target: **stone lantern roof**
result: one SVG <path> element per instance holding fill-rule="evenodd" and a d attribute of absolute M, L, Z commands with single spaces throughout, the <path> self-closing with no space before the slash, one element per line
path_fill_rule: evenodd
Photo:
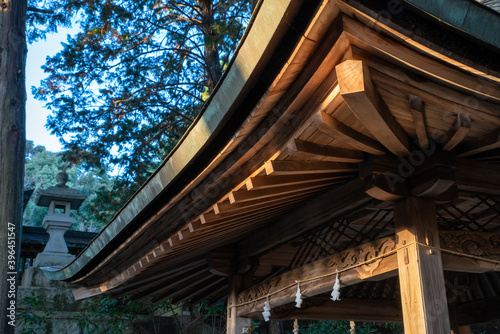
<path fill-rule="evenodd" d="M 52 201 L 62 201 L 70 203 L 70 209 L 77 210 L 81 205 L 87 196 L 74 189 L 68 187 L 66 183 L 68 180 L 68 175 L 64 172 L 59 172 L 56 177 L 57 185 L 50 187 L 46 189 L 40 189 L 38 198 L 36 204 L 37 206 L 48 207 Z"/>

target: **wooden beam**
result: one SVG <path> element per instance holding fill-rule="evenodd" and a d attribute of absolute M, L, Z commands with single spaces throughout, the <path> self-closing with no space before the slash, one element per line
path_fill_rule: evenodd
<path fill-rule="evenodd" d="M 309 183 L 299 184 L 284 186 L 280 186 L 272 188 L 268 188 L 255 190 L 248 190 L 244 189 L 231 192 L 228 197 L 231 204 L 239 202 L 249 201 L 257 199 L 270 198 L 284 194 L 298 192 L 309 189 L 321 188 L 327 185 L 332 185 L 341 181 L 320 181 L 313 181 Z"/>
<path fill-rule="evenodd" d="M 473 192 L 500 195 L 500 171 L 497 164 L 486 162 L 481 162 L 465 159 L 457 159 L 457 164 L 454 171 L 456 183 L 459 190 L 463 190 Z"/>
<path fill-rule="evenodd" d="M 228 277 L 236 274 L 237 267 L 236 262 L 236 248 L 233 246 L 226 246 L 211 250 L 208 255 L 209 271 L 213 274 L 220 276 Z"/>
<path fill-rule="evenodd" d="M 332 301 L 330 298 L 322 296 L 316 296 L 304 299 L 301 308 L 295 307 L 295 303 L 288 304 L 272 309 L 271 314 L 271 319 L 287 320 L 294 319 L 321 320 L 346 320 L 376 322 L 402 322 L 402 313 L 400 301 L 388 300 L 364 299 L 354 298 L 356 299 L 343 298 L 339 301 Z"/>
<path fill-rule="evenodd" d="M 406 155 L 410 153 L 410 143 L 406 133 L 396 120 L 378 94 L 375 89 L 371 81 L 368 68 L 362 61 L 354 60 L 347 60 L 336 66 L 336 71 L 341 94 L 352 111 L 361 122 L 379 142 L 395 155 Z"/>
<path fill-rule="evenodd" d="M 395 249 L 396 245 L 393 237 L 388 237 L 352 248 L 306 265 L 265 281 L 238 294 L 237 304 L 249 303 L 238 307 L 238 316 L 249 316 L 262 311 L 266 296 L 270 294 L 269 299 L 272 308 L 290 303 L 294 300 L 297 289 L 296 280 L 301 280 L 301 292 L 305 298 L 331 291 L 335 278 L 335 270 L 343 269 L 387 253 Z M 347 286 L 358 283 L 366 279 L 383 278 L 391 277 L 397 275 L 397 261 L 396 254 L 392 254 L 362 266 L 346 270 L 340 274 L 341 286 Z M 273 291 L 278 292 L 273 295 Z"/>
<path fill-rule="evenodd" d="M 448 131 L 446 135 L 446 140 L 443 146 L 443 150 L 450 151 L 458 145 L 466 136 L 470 132 L 471 128 L 471 119 L 470 115 L 465 114 L 461 113 L 458 113 L 455 121 Z"/>
<path fill-rule="evenodd" d="M 496 148 L 491 150 L 476 154 L 470 156 L 467 158 L 474 160 L 490 161 L 491 160 L 500 160 L 500 148 Z"/>
<path fill-rule="evenodd" d="M 312 118 L 314 126 L 316 126 L 317 130 L 335 139 L 337 139 L 347 144 L 355 149 L 371 154 L 378 155 L 382 155 L 386 154 L 386 149 L 377 141 L 358 132 L 347 126 L 323 111 L 318 111 Z"/>
<path fill-rule="evenodd" d="M 220 202 L 213 205 L 214 214 L 228 213 L 229 212 L 236 211 L 236 214 L 246 211 L 254 209 L 256 207 L 272 205 L 280 205 L 295 200 L 307 198 L 313 196 L 313 194 L 317 193 L 319 189 L 309 189 L 294 193 L 288 193 L 264 200 L 260 199 L 237 203 L 232 204 L 227 201 Z M 212 217 L 213 219 L 211 212 L 203 214 L 205 221 L 209 221 Z"/>
<path fill-rule="evenodd" d="M 264 253 L 270 249 L 280 245 L 313 228 L 344 214 L 350 213 L 368 203 L 372 200 L 364 191 L 364 181 L 356 179 L 345 184 L 330 190 L 306 202 L 300 207 L 284 216 L 279 220 L 258 230 L 253 232 L 238 243 L 238 252 L 241 257 L 249 257 Z"/>
<path fill-rule="evenodd" d="M 367 180 L 365 191 L 367 194 L 375 199 L 387 202 L 394 202 L 406 197 L 410 194 L 409 182 L 405 180 L 402 182 L 396 182 L 390 183 L 386 177 L 382 175 L 377 175 L 375 174 L 370 177 Z"/>
<path fill-rule="evenodd" d="M 207 294 L 213 290 L 211 289 L 217 289 L 223 286 L 227 287 L 227 279 L 224 277 L 219 277 L 218 279 L 213 277 L 207 277 L 207 280 L 201 280 L 195 284 L 190 286 L 185 289 L 181 289 L 170 295 L 171 301 L 174 305 L 178 304 L 181 302 L 186 301 L 199 294 L 199 293 L 203 293 Z"/>
<path fill-rule="evenodd" d="M 171 280 L 179 279 L 197 270 L 203 270 L 206 266 L 207 260 L 204 258 L 198 260 L 192 261 L 186 264 L 177 266 L 174 268 L 166 269 L 162 269 L 159 273 L 155 274 L 150 273 L 136 276 L 132 281 L 126 282 L 124 286 L 118 285 L 118 287 L 109 283 L 106 288 L 111 289 L 113 294 L 124 295 L 129 294 L 137 288 L 145 287 L 150 284 L 162 284 Z"/>
<path fill-rule="evenodd" d="M 178 297 L 174 300 L 171 302 L 175 304 L 184 302 L 189 301 L 190 305 L 196 305 L 203 301 L 208 301 L 213 298 L 216 294 L 223 295 L 225 298 L 227 295 L 228 286 L 226 277 L 219 279 L 215 279 L 210 283 L 204 286 L 201 286 L 199 290 L 192 291 L 190 294 L 183 295 Z M 208 303 L 212 306 L 213 304 Z"/>
<path fill-rule="evenodd" d="M 353 163 L 347 163 L 324 161 L 284 161 L 270 160 L 265 163 L 265 168 L 267 175 L 282 175 L 305 174 L 327 173 L 338 172 L 357 172 L 358 168 L 358 165 Z"/>
<path fill-rule="evenodd" d="M 186 273 L 180 277 L 169 277 L 168 281 L 164 282 L 159 288 L 156 284 L 149 285 L 145 285 L 143 289 L 139 288 L 135 291 L 139 290 L 140 294 L 135 294 L 140 298 L 151 296 L 167 296 L 181 288 L 198 281 L 203 278 L 212 275 L 206 268 L 196 268 Z"/>
<path fill-rule="evenodd" d="M 414 197 L 437 198 L 452 188 L 455 184 L 454 172 L 452 168 L 440 166 L 435 166 L 411 177 L 411 186 L 412 184 L 411 192 Z M 458 192 L 456 192 L 456 197 L 458 197 Z"/>
<path fill-rule="evenodd" d="M 417 96 L 411 94 L 408 96 L 409 100 L 409 104 L 417 136 L 418 141 L 420 146 L 423 147 L 428 148 L 429 146 L 428 138 L 426 128 L 425 118 L 424 111 L 424 104 L 421 98 Z"/>
<path fill-rule="evenodd" d="M 318 144 L 298 139 L 292 139 L 287 145 L 289 159 L 294 160 L 315 160 L 330 161 L 354 163 L 358 163 L 364 160 L 364 155 L 360 152 L 347 149 Z"/>
<path fill-rule="evenodd" d="M 457 157 L 466 157 L 471 155 L 480 153 L 495 149 L 500 147 L 500 130 L 496 130 L 478 139 L 472 140 L 469 142 L 465 143 L 458 148 L 457 147 L 458 153 Z"/>
<path fill-rule="evenodd" d="M 497 83 L 491 82 L 486 80 L 479 75 L 471 73 L 467 73 L 456 66 L 443 65 L 443 60 L 439 59 L 433 60 L 436 53 L 432 51 L 432 57 L 427 56 L 420 50 L 413 50 L 397 41 L 398 38 L 388 38 L 381 32 L 370 28 L 370 26 L 359 22 L 347 16 L 343 16 L 344 32 L 352 44 L 374 55 L 391 62 L 391 67 L 395 68 L 399 66 L 409 68 L 413 71 L 432 79 L 427 81 L 433 81 L 444 82 L 447 86 L 451 86 L 454 90 L 463 91 L 470 96 L 476 96 L 480 100 L 500 102 L 500 89 Z M 413 47 L 422 47 L 422 45 L 414 45 Z M 446 60 L 450 61 L 450 57 Z"/>
<path fill-rule="evenodd" d="M 395 203 L 394 208 L 394 219 L 398 243 L 398 247 L 408 246 L 397 251 L 397 253 L 405 333 L 410 334 L 437 334 L 450 333 L 450 325 L 441 255 L 440 251 L 432 250 L 419 244 L 409 244 L 417 242 L 440 248 L 434 201 L 426 199 L 410 197 Z"/>
<path fill-rule="evenodd" d="M 227 327 L 226 334 L 235 334 L 248 333 L 251 326 L 251 320 L 239 317 L 237 313 L 237 308 L 232 305 L 236 305 L 238 298 L 238 294 L 241 288 L 242 282 L 241 276 L 233 276 L 229 278 L 229 288 L 227 304 Z M 247 331 L 244 330 L 247 329 Z"/>
<path fill-rule="evenodd" d="M 339 173 L 327 173 L 295 175 L 277 175 L 257 176 L 249 178 L 246 182 L 246 186 L 248 190 L 270 188 L 278 186 L 282 186 L 306 183 L 313 181 L 323 181 L 339 179 L 344 179 L 354 177 L 355 173 L 341 172 Z"/>

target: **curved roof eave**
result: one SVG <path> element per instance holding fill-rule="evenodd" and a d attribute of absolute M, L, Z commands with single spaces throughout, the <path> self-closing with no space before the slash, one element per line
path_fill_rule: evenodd
<path fill-rule="evenodd" d="M 463 34 L 473 37 L 487 45 L 500 49 L 500 36 L 497 32 L 500 31 L 500 14 L 499 12 L 484 5 L 477 1 L 471 0 L 449 0 L 445 1 L 427 0 L 403 0 L 407 3 L 433 18 L 450 26 L 458 30 Z"/>
<path fill-rule="evenodd" d="M 45 275 L 51 280 L 69 280 L 76 275 L 90 263 L 94 257 L 98 254 L 149 206 L 151 202 L 158 198 L 173 181 L 182 176 L 183 172 L 189 165 L 196 164 L 198 155 L 207 145 L 215 139 L 240 101 L 254 84 L 259 74 L 284 35 L 288 23 L 297 12 L 302 2 L 297 0 L 276 0 L 272 2 L 262 2 L 254 15 L 254 21 L 251 27 L 240 44 L 231 64 L 203 112 L 195 121 L 181 141 L 154 174 L 78 257 L 64 268 L 45 268 Z"/>

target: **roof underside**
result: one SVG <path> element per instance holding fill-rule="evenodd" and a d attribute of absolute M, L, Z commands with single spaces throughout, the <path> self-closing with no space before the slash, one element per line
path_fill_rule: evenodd
<path fill-rule="evenodd" d="M 78 295 L 83 298 L 102 293 L 184 301 L 221 300 L 227 296 L 227 273 L 252 272 L 252 284 L 339 251 L 394 234 L 391 204 L 408 195 L 434 198 L 438 204 L 436 212 L 441 229 L 498 233 L 500 229 L 500 144 L 500 77 L 490 59 L 497 59 L 494 51 L 484 50 L 481 64 L 474 60 L 473 52 L 466 58 L 429 41 L 415 31 L 396 25 L 397 19 L 382 24 L 372 10 L 357 2 L 332 1 L 277 1 L 272 5 L 264 1 L 224 80 L 203 114 L 177 149 L 153 177 L 80 257 L 63 270 L 50 273 L 53 277 L 83 286 Z M 460 37 L 441 30 L 469 49 L 475 48 Z M 423 19 L 406 9 L 400 14 L 418 21 Z M 404 177 L 391 185 L 386 175 Z"/>

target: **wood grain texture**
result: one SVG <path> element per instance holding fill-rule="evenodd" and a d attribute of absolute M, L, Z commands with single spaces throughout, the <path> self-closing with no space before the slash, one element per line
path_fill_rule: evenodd
<path fill-rule="evenodd" d="M 382 155 L 386 153 L 386 149 L 378 142 L 358 132 L 346 125 L 340 122 L 332 116 L 322 111 L 318 111 L 313 117 L 313 124 L 316 126 L 317 130 L 331 137 L 339 140 L 345 143 L 355 149 L 375 155 Z"/>
<path fill-rule="evenodd" d="M 424 109 L 424 104 L 421 98 L 417 96 L 409 94 L 409 104 L 418 140 L 421 147 L 428 148 L 429 144 L 428 139 L 426 127 Z"/>
<path fill-rule="evenodd" d="M 281 275 L 272 278 L 244 291 L 238 295 L 238 303 L 252 302 L 238 307 L 238 315 L 248 316 L 261 310 L 266 298 L 253 302 L 253 301 L 275 291 L 281 291 L 268 297 L 272 308 L 292 302 L 295 298 L 297 287 L 294 283 L 297 279 L 304 281 L 301 285 L 301 292 L 305 298 L 331 291 L 335 280 L 335 270 L 347 269 L 353 265 L 362 263 L 375 257 L 389 252 L 395 249 L 396 245 L 393 237 L 387 237 L 340 252 L 290 271 Z M 396 253 L 361 266 L 344 271 L 340 275 L 341 286 L 347 286 L 358 283 L 365 279 L 378 277 L 383 278 L 391 277 L 396 275 L 397 265 Z M 312 278 L 319 278 L 308 282 Z M 332 276 L 322 277 L 329 274 Z"/>
<path fill-rule="evenodd" d="M 467 135 L 471 129 L 471 119 L 470 115 L 465 114 L 461 113 L 458 113 L 455 121 L 451 127 L 446 135 L 446 139 L 443 145 L 443 150 L 449 151 L 456 147 Z"/>
<path fill-rule="evenodd" d="M 358 163 L 363 161 L 364 157 L 361 152 L 357 151 L 324 145 L 298 139 L 290 140 L 287 145 L 288 153 L 290 154 L 289 159 L 294 160 L 314 160 L 331 161 L 353 163 Z"/>
<path fill-rule="evenodd" d="M 405 334 L 437 334 L 450 333 L 450 326 L 441 255 L 440 251 L 433 250 L 417 244 L 413 244 L 402 249 L 397 252 Z M 414 242 L 418 242 L 435 247 L 440 247 L 434 202 L 431 200 L 409 197 L 394 204 L 394 219 L 398 244 L 398 248 Z"/>
<path fill-rule="evenodd" d="M 408 137 L 406 133 L 395 119 L 375 90 L 370 77 L 368 68 L 362 61 L 354 60 L 348 60 L 336 66 L 336 70 L 341 94 L 344 99 L 352 111 L 363 124 L 378 140 L 383 145 L 395 155 L 405 155 L 410 153 L 410 145 Z"/>

